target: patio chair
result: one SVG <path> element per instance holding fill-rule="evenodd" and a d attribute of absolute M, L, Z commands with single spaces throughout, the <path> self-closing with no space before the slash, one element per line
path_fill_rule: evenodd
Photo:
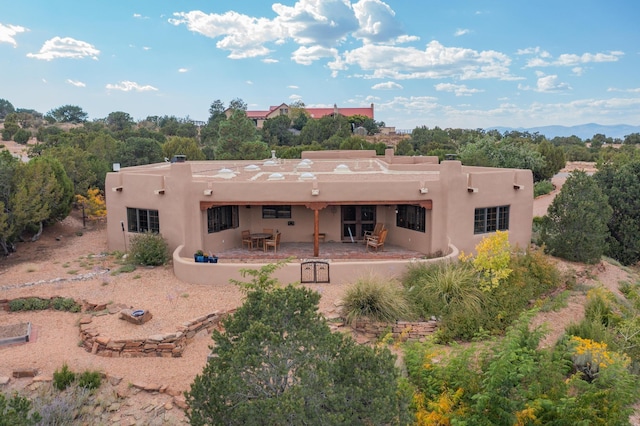
<path fill-rule="evenodd" d="M 368 239 L 372 238 L 376 238 L 377 239 L 379 237 L 380 233 L 384 228 L 384 224 L 382 223 L 376 223 L 375 227 L 374 227 L 373 231 L 364 231 L 363 238 L 364 238 L 363 243 L 366 244 Z"/>
<path fill-rule="evenodd" d="M 366 248 L 368 252 L 371 248 L 375 248 L 376 252 L 377 252 L 381 247 L 383 252 L 384 250 L 384 245 L 388 231 L 387 229 L 383 229 L 380 233 L 379 237 L 377 238 L 369 238 L 366 243 Z"/>
<path fill-rule="evenodd" d="M 242 233 L 242 247 L 244 248 L 245 244 L 249 250 L 253 249 L 253 239 L 252 241 L 250 230 L 243 230 Z"/>
<path fill-rule="evenodd" d="M 280 231 L 279 233 L 278 231 L 273 239 L 268 239 L 264 241 L 264 252 L 268 251 L 269 246 L 274 248 L 274 253 L 276 253 L 278 248 L 280 244 L 281 235 Z"/>
<path fill-rule="evenodd" d="M 274 232 L 273 228 L 263 228 L 263 233 L 270 234 L 271 234 L 271 237 L 269 238 L 273 238 Z"/>

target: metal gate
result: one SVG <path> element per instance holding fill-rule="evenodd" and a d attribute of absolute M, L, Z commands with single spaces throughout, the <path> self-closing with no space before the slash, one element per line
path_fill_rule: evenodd
<path fill-rule="evenodd" d="M 325 261 L 308 261 L 301 263 L 301 283 L 330 283 L 329 272 L 329 263 Z"/>

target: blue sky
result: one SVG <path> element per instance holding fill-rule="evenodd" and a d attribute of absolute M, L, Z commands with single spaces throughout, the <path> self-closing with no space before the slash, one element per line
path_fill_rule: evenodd
<path fill-rule="evenodd" d="M 271 2 L 252 0 L 179 1 L 147 0 L 77 1 L 65 0 L 0 0 L 0 96 L 19 108 L 32 108 L 44 113 L 65 104 L 78 105 L 93 119 L 106 117 L 111 111 L 125 111 L 138 121 L 150 115 L 171 115 L 206 121 L 212 101 L 242 98 L 253 111 L 301 99 L 307 106 L 363 107 L 374 103 L 375 119 L 402 130 L 419 126 L 473 128 L 497 126 L 524 127 L 593 123 L 640 125 L 640 3 L 636 0 L 441 1 L 425 0 L 307 0 Z"/>

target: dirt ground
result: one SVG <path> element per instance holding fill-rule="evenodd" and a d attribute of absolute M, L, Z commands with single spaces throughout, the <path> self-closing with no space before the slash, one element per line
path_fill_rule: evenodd
<path fill-rule="evenodd" d="M 140 268 L 130 273 L 112 274 L 119 266 L 107 252 L 105 224 L 90 222 L 83 224 L 80 212 L 74 211 L 70 217 L 46 230 L 39 241 L 19 243 L 17 252 L 0 261 L 0 299 L 11 299 L 23 296 L 53 297 L 60 296 L 96 303 L 122 303 L 132 307 L 151 311 L 154 319 L 142 325 L 135 325 L 118 319 L 116 315 L 106 315 L 94 318 L 96 326 L 108 336 L 134 337 L 175 331 L 181 323 L 214 311 L 227 311 L 240 305 L 243 296 L 231 284 L 214 287 L 184 283 L 176 279 L 170 267 Z M 0 326 L 28 322 L 32 323 L 32 339 L 27 343 L 0 347 L 0 390 L 28 390 L 50 381 L 54 371 L 66 363 L 73 371 L 100 370 L 108 376 L 116 410 L 104 410 L 101 418 L 110 423 L 127 424 L 179 424 L 185 422 L 180 393 L 189 389 L 189 385 L 205 366 L 211 338 L 202 332 L 189 344 L 180 358 L 106 358 L 93 355 L 80 346 L 78 324 L 81 314 L 50 311 L 19 313 L 0 312 Z M 560 267 L 577 271 L 583 285 L 604 286 L 617 294 L 620 281 L 637 281 L 628 271 L 608 263 L 589 267 L 559 261 Z M 542 313 L 534 321 L 534 325 L 543 325 L 550 330 L 544 345 L 552 345 L 569 323 L 579 321 L 584 314 L 584 294 L 576 292 L 570 299 L 567 307 L 557 312 Z M 346 287 L 334 284 L 314 287 L 322 293 L 320 311 L 329 316 L 336 316 L 338 302 Z M 542 216 L 564 181 L 564 174 L 553 180 L 557 187 L 553 194 L 538 198 L 534 203 L 534 215 Z M 13 371 L 20 368 L 37 369 L 38 381 L 11 378 Z M 10 142 L 4 144 L 19 156 L 23 148 Z M 589 164 L 571 164 L 563 173 L 576 168 L 588 169 Z"/>

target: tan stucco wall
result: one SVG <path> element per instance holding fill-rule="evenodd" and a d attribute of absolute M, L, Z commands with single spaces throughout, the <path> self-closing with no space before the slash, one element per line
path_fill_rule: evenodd
<path fill-rule="evenodd" d="M 459 161 L 444 161 L 438 165 L 431 157 L 394 157 L 390 151 L 380 158 L 372 151 L 316 152 L 304 153 L 302 157 L 313 159 L 314 163 L 310 170 L 317 173 L 317 179 L 306 181 L 299 178 L 300 171 L 296 171 L 297 160 L 279 160 L 275 167 L 262 164 L 259 172 L 245 173 L 244 166 L 252 162 L 192 162 L 152 165 L 127 168 L 107 174 L 105 185 L 108 214 L 107 234 L 109 248 L 123 250 L 130 234 L 121 230 L 120 221 L 127 227 L 126 207 L 159 210 L 160 231 L 172 250 L 184 245 L 182 256 L 189 257 L 197 248 L 214 253 L 241 245 L 241 232 L 245 228 L 257 233 L 266 227 L 282 231 L 282 242 L 312 242 L 314 226 L 314 209 L 319 209 L 319 228 L 328 241 L 341 241 L 341 205 L 358 204 L 377 205 L 377 222 L 382 222 L 389 231 L 387 242 L 431 255 L 439 251 L 446 252 L 451 243 L 464 252 L 472 252 L 479 241 L 488 234 L 473 235 L 474 209 L 510 205 L 509 233 L 511 245 L 525 247 L 530 243 L 533 212 L 533 178 L 530 170 L 500 169 L 462 166 Z M 239 227 L 211 234 L 207 233 L 207 216 L 200 203 L 218 203 L 222 205 L 239 205 Z M 426 233 L 396 227 L 396 204 L 414 204 L 432 205 L 426 214 Z M 262 204 L 292 204 L 292 219 L 262 219 Z M 344 161 L 352 170 L 348 173 L 334 173 L 334 166 Z M 284 179 L 272 181 L 266 178 L 273 172 L 285 174 Z M 234 173 L 228 176 L 219 173 L 221 167 L 232 169 Z"/>

